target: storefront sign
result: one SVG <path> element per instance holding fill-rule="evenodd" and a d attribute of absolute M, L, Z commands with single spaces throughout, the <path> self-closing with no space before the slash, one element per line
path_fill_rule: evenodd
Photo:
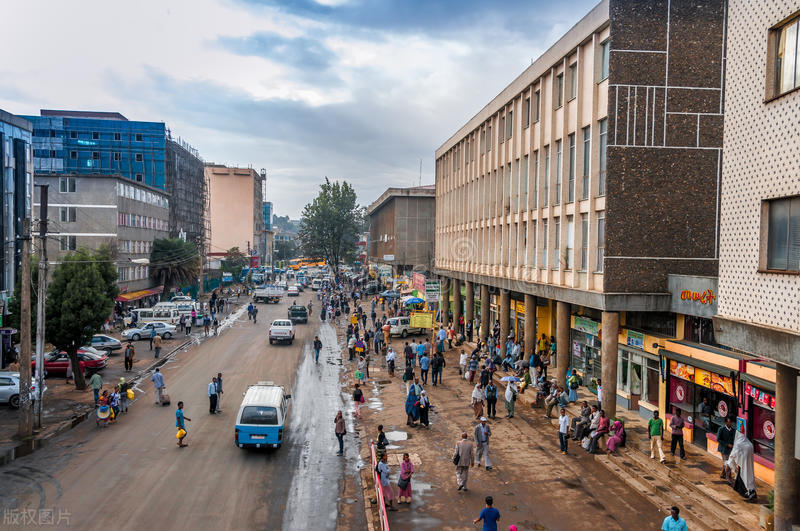
<path fill-rule="evenodd" d="M 775 397 L 772 395 L 754 386 L 749 383 L 745 383 L 745 394 L 751 397 L 758 404 L 775 410 Z"/>
<path fill-rule="evenodd" d="M 732 396 L 734 396 L 734 387 L 732 377 L 725 376 L 678 362 L 674 360 L 670 360 L 670 374 L 682 379 L 693 382 L 698 385 Z"/>
<path fill-rule="evenodd" d="M 417 290 L 421 292 L 425 291 L 425 285 L 426 279 L 424 274 L 418 273 L 412 273 L 412 283 L 413 289 Z"/>
<path fill-rule="evenodd" d="M 717 312 L 717 279 L 713 277 L 706 277 L 683 275 L 668 275 L 668 288 L 671 294 L 671 310 L 676 313 L 708 318 L 713 317 Z"/>
<path fill-rule="evenodd" d="M 746 435 L 747 433 L 747 422 L 746 418 L 741 417 L 737 417 L 737 430 L 741 433 Z"/>
<path fill-rule="evenodd" d="M 392 254 L 387 254 L 383 255 L 383 260 L 389 262 L 393 261 L 395 260 L 395 256 Z"/>
<path fill-rule="evenodd" d="M 426 301 L 431 302 L 435 302 L 440 296 L 440 280 L 429 280 L 425 282 L 425 297 Z"/>
<path fill-rule="evenodd" d="M 433 328 L 433 312 L 412 312 L 410 315 L 410 327 L 415 328 L 429 329 Z"/>
<path fill-rule="evenodd" d="M 689 381 L 694 381 L 694 374 L 695 368 L 689 365 L 684 364 L 670 359 L 670 374 L 679 378 Z"/>
<path fill-rule="evenodd" d="M 762 430 L 765 437 L 769 440 L 774 440 L 775 434 L 775 428 L 774 424 L 772 420 L 765 420 L 762 426 Z"/>
<path fill-rule="evenodd" d="M 626 344 L 630 346 L 636 347 L 642 349 L 644 348 L 644 334 L 636 331 L 626 330 Z"/>
<path fill-rule="evenodd" d="M 599 335 L 599 323 L 590 319 L 579 316 L 574 316 L 574 322 L 573 327 L 574 329 L 585 333 L 590 335 L 597 336 Z"/>

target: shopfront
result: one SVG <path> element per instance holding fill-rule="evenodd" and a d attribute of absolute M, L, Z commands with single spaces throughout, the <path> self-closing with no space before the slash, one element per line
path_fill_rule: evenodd
<path fill-rule="evenodd" d="M 775 418 L 775 383 L 747 374 L 742 374 L 742 410 L 737 422 L 739 430 L 746 435 L 753 442 L 756 465 L 756 473 L 760 466 L 774 470 Z"/>
<path fill-rule="evenodd" d="M 570 358 L 570 366 L 577 370 L 586 383 L 594 379 L 600 379 L 602 375 L 601 358 L 601 348 L 600 323 L 589 318 L 576 315 L 572 317 Z"/>
<path fill-rule="evenodd" d="M 641 406 L 650 411 L 657 409 L 659 402 L 659 386 L 660 364 L 658 355 L 653 354 L 630 344 L 623 345 L 620 343 L 618 351 L 617 389 L 618 393 L 618 403 L 631 410 L 639 410 Z M 632 335 L 645 337 L 642 333 L 624 330 L 627 339 Z"/>

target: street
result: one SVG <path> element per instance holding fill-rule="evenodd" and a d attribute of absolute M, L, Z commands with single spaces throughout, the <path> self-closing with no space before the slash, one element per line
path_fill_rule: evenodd
<path fill-rule="evenodd" d="M 321 323 L 314 315 L 308 324 L 297 324 L 295 344 L 268 346 L 267 330 L 272 319 L 286 316 L 286 300 L 276 305 L 261 305 L 258 325 L 248 321 L 245 313 L 220 335 L 177 355 L 162 367 L 172 406 L 162 408 L 153 404 L 153 388 L 147 380 L 136 389 L 136 401 L 117 423 L 102 430 L 90 419 L 32 455 L 14 461 L 0 472 L 0 496 L 6 527 L 26 516 L 20 510 L 52 510 L 58 526 L 88 529 L 128 528 L 335 529 L 339 489 L 333 487 L 343 482 L 346 461 L 334 456 L 333 416 L 341 403 L 339 388 L 340 359 L 328 343 L 318 365 L 314 365 L 310 344 Z M 277 451 L 246 451 L 233 446 L 233 424 L 246 385 L 265 379 L 287 387 L 292 394 L 286 444 Z M 223 372 L 222 414 L 208 414 L 207 384 L 217 372 Z M 187 418 L 189 448 L 178 449 L 175 437 L 175 408 L 182 399 Z M 334 338 L 332 329 L 324 337 Z M 363 511 L 355 517 L 363 519 Z"/>

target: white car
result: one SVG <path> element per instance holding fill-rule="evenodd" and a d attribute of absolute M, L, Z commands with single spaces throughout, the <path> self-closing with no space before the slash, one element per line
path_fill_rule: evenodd
<path fill-rule="evenodd" d="M 287 342 L 291 345 L 295 337 L 295 333 L 292 321 L 288 319 L 278 319 L 273 321 L 269 329 L 269 343 L 272 344 L 276 342 Z"/>
<path fill-rule="evenodd" d="M 14 409 L 18 408 L 20 403 L 19 389 L 20 379 L 20 374 L 17 372 L 0 372 L 0 403 L 7 403 Z M 32 397 L 36 397 L 36 384 L 32 374 L 32 379 L 30 391 Z M 43 392 L 48 389 L 45 385 Z"/>
<path fill-rule="evenodd" d="M 412 328 L 410 325 L 410 317 L 395 317 L 387 320 L 387 324 L 389 325 L 389 336 L 399 336 L 403 338 L 407 337 L 410 334 L 421 334 L 423 331 L 419 328 Z"/>
<path fill-rule="evenodd" d="M 169 339 L 176 334 L 176 326 L 171 324 L 160 322 L 151 322 L 139 328 L 128 328 L 121 333 L 123 339 L 137 341 L 141 339 L 149 339 L 151 335 L 151 330 L 155 329 L 157 335 L 161 336 L 164 339 Z"/>
<path fill-rule="evenodd" d="M 288 297 L 298 297 L 299 295 L 299 290 L 297 286 L 293 285 L 293 286 L 288 287 L 287 294 Z"/>

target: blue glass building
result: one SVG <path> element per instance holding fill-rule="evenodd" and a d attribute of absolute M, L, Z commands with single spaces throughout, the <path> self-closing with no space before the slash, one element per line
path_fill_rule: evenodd
<path fill-rule="evenodd" d="M 165 191 L 165 171 L 166 130 L 165 123 L 130 121 L 118 112 L 108 112 L 41 110 L 41 116 L 22 116 L 33 124 L 34 170 L 36 174 L 90 174 L 121 175 L 130 180 L 143 183 Z"/>

